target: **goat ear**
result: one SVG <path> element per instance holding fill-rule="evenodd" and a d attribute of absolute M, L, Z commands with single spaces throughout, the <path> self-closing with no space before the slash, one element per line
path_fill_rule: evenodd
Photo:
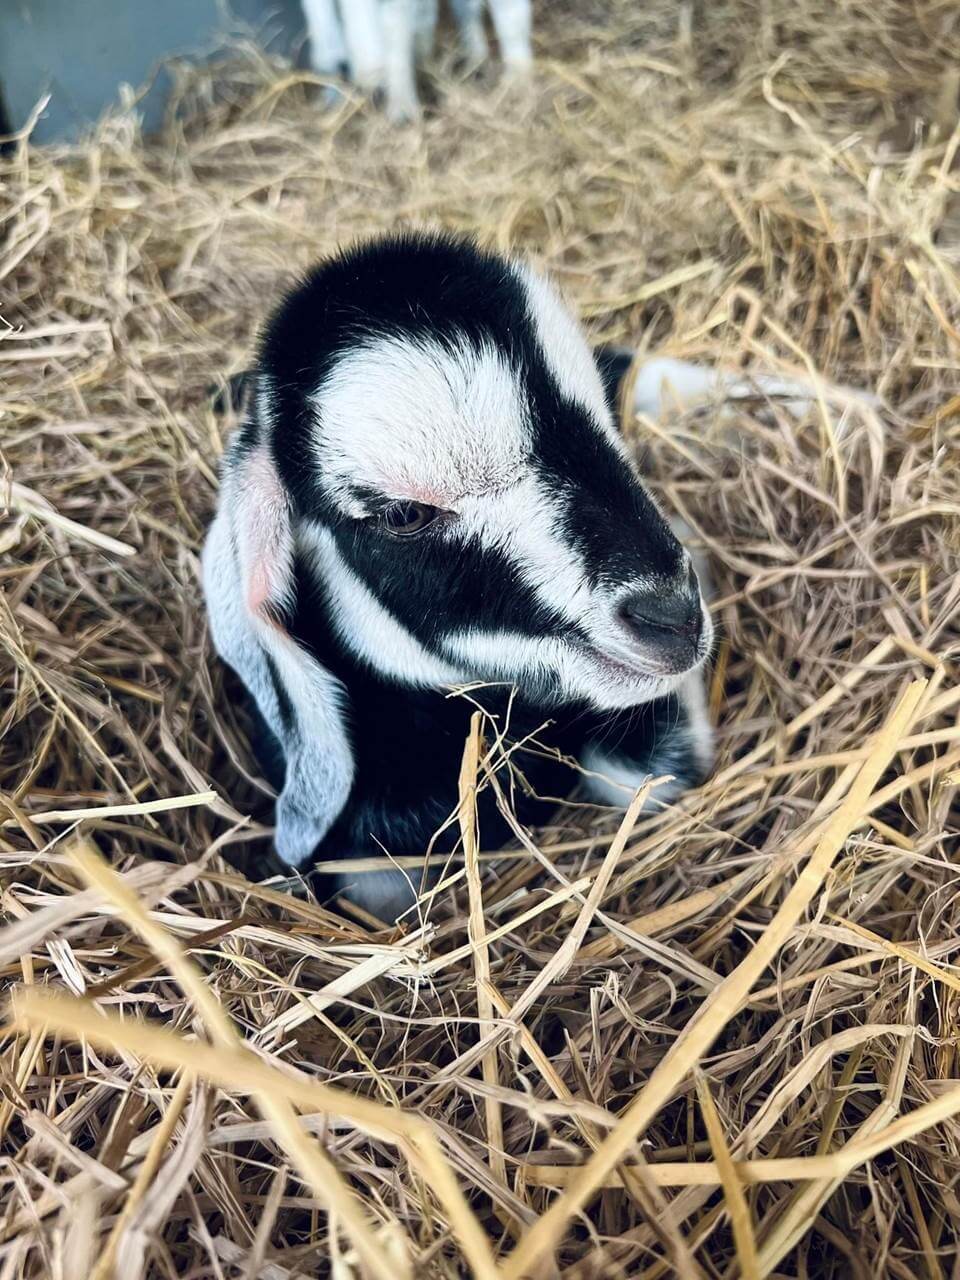
<path fill-rule="evenodd" d="M 354 765 L 341 708 L 344 694 L 342 685 L 290 635 L 284 620 L 294 594 L 294 543 L 289 500 L 264 442 L 250 444 L 247 428 L 236 439 L 223 460 L 219 507 L 203 549 L 203 583 L 215 649 L 245 684 L 266 724 L 282 748 L 285 766 L 284 782 L 276 804 L 275 849 L 284 862 L 295 866 L 309 858 L 343 808 L 352 785 Z"/>

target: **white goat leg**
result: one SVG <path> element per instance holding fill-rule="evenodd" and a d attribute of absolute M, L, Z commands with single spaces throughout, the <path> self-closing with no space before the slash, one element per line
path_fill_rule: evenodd
<path fill-rule="evenodd" d="M 381 21 L 380 0 L 346 0 L 341 5 L 341 15 L 350 68 L 351 79 L 363 92 L 371 94 L 382 88 L 384 83 L 384 39 Z"/>
<path fill-rule="evenodd" d="M 489 5 L 506 69 L 513 72 L 525 72 L 530 68 L 532 61 L 531 36 L 531 9 L 530 0 L 489 0 Z"/>
<path fill-rule="evenodd" d="M 414 29 L 414 61 L 417 66 L 421 65 L 433 55 L 438 15 L 438 0 L 415 0 Z"/>
<path fill-rule="evenodd" d="M 380 0 L 385 67 L 386 108 L 388 117 L 395 122 L 413 119 L 420 113 L 416 90 L 414 58 L 415 31 L 414 0 Z"/>
<path fill-rule="evenodd" d="M 489 47 L 483 23 L 483 0 L 451 0 L 452 11 L 459 31 L 461 45 L 466 59 L 470 65 L 480 67 L 489 57 Z"/>
<path fill-rule="evenodd" d="M 793 417 L 801 417 L 817 399 L 818 389 L 811 380 L 786 379 L 758 373 L 740 377 L 728 372 L 669 357 L 654 357 L 641 365 L 634 388 L 634 410 L 656 419 L 670 403 L 682 408 L 719 396 L 733 401 L 764 395 L 779 402 Z M 841 405 L 858 403 L 876 408 L 881 403 L 876 396 L 861 390 L 829 383 L 824 380 L 820 387 L 825 399 Z"/>
<path fill-rule="evenodd" d="M 336 74 L 348 60 L 346 46 L 335 0 L 303 0 L 303 10 L 310 43 L 310 64 L 318 74 L 327 75 Z"/>

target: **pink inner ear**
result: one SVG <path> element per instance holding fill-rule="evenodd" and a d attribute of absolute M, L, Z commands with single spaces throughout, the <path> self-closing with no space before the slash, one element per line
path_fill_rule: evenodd
<path fill-rule="evenodd" d="M 239 533 L 247 585 L 246 600 L 248 610 L 278 630 L 283 630 L 268 605 L 281 603 L 288 587 L 292 565 L 292 541 L 289 512 L 285 495 L 273 465 L 265 449 L 260 447 L 250 455 L 242 475 L 242 496 L 240 504 Z"/>
<path fill-rule="evenodd" d="M 264 559 L 258 557 L 249 569 L 247 600 L 247 608 L 251 613 L 260 614 L 266 621 L 270 620 L 268 611 L 263 613 L 263 607 L 270 600 L 270 584 L 268 571 Z"/>

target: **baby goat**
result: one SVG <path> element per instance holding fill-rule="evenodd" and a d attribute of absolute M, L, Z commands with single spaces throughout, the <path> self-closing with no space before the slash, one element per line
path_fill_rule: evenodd
<path fill-rule="evenodd" d="M 677 781 L 656 794 L 666 800 L 704 777 L 713 756 L 701 671 L 713 631 L 691 559 L 650 497 L 615 426 L 610 399 L 624 360 L 607 359 L 602 373 L 581 331 L 552 288 L 528 267 L 443 235 L 406 235 L 377 240 L 320 265 L 279 307 L 263 335 L 244 419 L 223 460 L 220 504 L 203 553 L 204 584 L 214 645 L 251 693 L 263 724 L 262 766 L 277 788 L 275 850 L 288 865 L 377 853 L 420 853 L 456 807 L 459 763 L 473 705 L 480 702 L 514 743 L 541 728 L 539 747 L 515 757 L 532 793 L 516 788 L 517 816 L 528 823 L 550 812 L 544 797 L 567 794 L 585 771 L 588 796 L 623 806 L 646 775 L 672 775 Z M 402 875 L 359 876 L 360 891 L 347 891 L 380 914 L 393 913 L 411 899 Z M 480 797 L 480 837 L 491 848 L 510 834 L 488 787 Z M 438 851 L 452 847 L 452 827 L 435 845 Z M 473 685 L 469 697 L 450 696 L 451 687 Z"/>
<path fill-rule="evenodd" d="M 415 70 L 432 52 L 438 13 L 438 0 L 338 0 L 303 0 L 313 68 L 323 74 L 336 74 L 343 66 L 352 80 L 366 93 L 385 91 L 388 116 L 396 121 L 414 118 L 419 112 Z M 487 0 L 505 64 L 509 71 L 525 71 L 531 64 L 531 0 Z M 483 20 L 484 0 L 450 0 L 465 57 L 471 65 L 479 66 L 489 55 Z"/>

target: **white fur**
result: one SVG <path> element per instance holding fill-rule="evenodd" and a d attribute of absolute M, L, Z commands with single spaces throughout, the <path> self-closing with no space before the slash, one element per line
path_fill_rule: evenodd
<path fill-rule="evenodd" d="M 596 804 L 619 809 L 625 809 L 641 785 L 653 776 L 665 776 L 670 770 L 642 770 L 630 762 L 605 753 L 602 749 L 594 744 L 588 744 L 582 753 L 581 764 L 587 775 L 584 780 L 584 788 L 588 798 Z M 661 784 L 652 791 L 653 800 L 665 803 L 671 803 L 686 790 L 686 784 L 672 779 Z"/>
<path fill-rule="evenodd" d="M 329 75 L 337 72 L 348 60 L 346 44 L 335 0 L 302 0 L 305 19 L 311 42 L 311 57 L 313 68 L 321 74 Z"/>
<path fill-rule="evenodd" d="M 451 8 L 459 30 L 462 48 L 469 63 L 478 66 L 488 59 L 489 49 L 483 22 L 484 0 L 451 0 Z"/>
<path fill-rule="evenodd" d="M 410 0 L 380 0 L 380 16 L 385 63 L 385 86 L 388 116 L 395 121 L 414 119 L 419 111 L 415 72 L 415 54 L 416 40 L 414 7 Z"/>
<path fill-rule="evenodd" d="M 438 0 L 414 0 L 414 54 L 417 65 L 425 62 L 433 53 L 438 15 Z"/>
<path fill-rule="evenodd" d="M 501 353 L 490 347 L 478 352 L 466 343 L 452 352 L 438 342 L 391 338 L 363 343 L 344 356 L 313 397 L 318 421 L 314 450 L 331 494 L 347 514 L 357 514 L 347 492 L 350 483 L 368 486 L 391 498 L 409 498 L 448 509 L 466 496 L 512 485 L 529 451 L 531 428 L 528 411 L 513 374 Z"/>
<path fill-rule="evenodd" d="M 491 13 L 505 63 L 511 71 L 522 72 L 529 68 L 532 60 L 531 45 L 531 0 L 488 0 Z"/>
<path fill-rule="evenodd" d="M 385 73 L 384 35 L 380 10 L 380 0 L 340 0 L 339 8 L 343 29 L 343 38 L 347 51 L 350 77 L 365 93 L 372 93 L 383 86 Z"/>
<path fill-rule="evenodd" d="M 654 357 L 644 362 L 639 369 L 634 387 L 633 403 L 635 411 L 655 419 L 660 417 L 666 407 L 674 405 L 682 409 L 712 399 L 738 400 L 765 396 L 782 403 L 782 407 L 794 417 L 801 417 L 816 403 L 818 392 L 842 407 L 852 403 L 876 408 L 881 403 L 876 396 L 858 389 L 821 382 L 819 388 L 812 380 L 786 379 L 758 373 L 740 377 L 722 370 L 700 366 L 670 357 Z"/>
<path fill-rule="evenodd" d="M 457 531 L 477 537 L 482 545 L 498 549 L 512 561 L 521 578 L 543 605 L 571 622 L 579 621 L 591 606 L 593 595 L 587 580 L 586 569 L 576 549 L 563 540 L 557 531 L 562 512 L 557 499 L 529 466 L 525 465 L 511 487 L 469 497 L 458 504 L 460 518 Z"/>
<path fill-rule="evenodd" d="M 472 673 L 473 679 L 514 684 L 531 697 L 551 696 L 565 700 L 585 699 L 599 709 L 612 710 L 627 708 L 665 696 L 676 689 L 682 677 L 649 675 L 638 670 L 635 659 L 631 671 L 613 671 L 595 661 L 588 653 L 562 638 L 549 636 L 536 637 L 513 632 L 467 629 L 446 634 L 440 642 L 444 651 Z"/>
<path fill-rule="evenodd" d="M 695 759 L 701 770 L 705 773 L 712 765 L 715 752 L 715 733 L 709 718 L 706 689 L 702 674 L 696 671 L 687 674 L 678 691 L 688 719 L 687 729 L 688 741 Z"/>

